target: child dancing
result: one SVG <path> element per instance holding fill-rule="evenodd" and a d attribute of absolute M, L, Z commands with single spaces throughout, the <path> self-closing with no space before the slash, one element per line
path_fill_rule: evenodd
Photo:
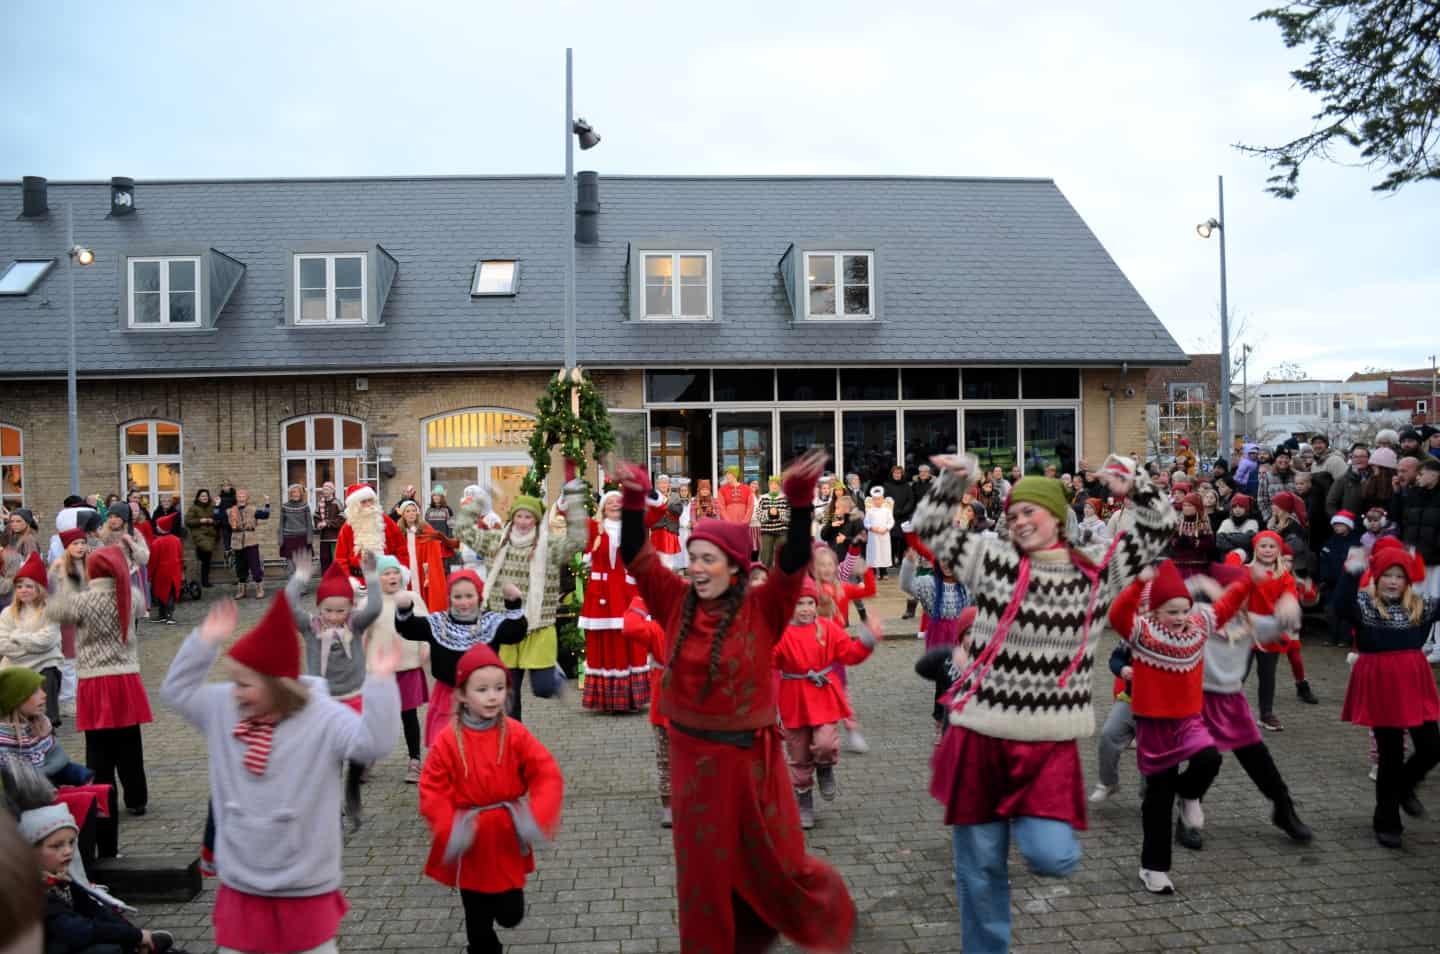
<path fill-rule="evenodd" d="M 457 663 L 452 730 L 439 736 L 426 759 L 420 783 L 420 812 L 428 822 L 433 838 L 424 874 L 443 885 L 459 889 L 465 914 L 469 954 L 500 954 L 502 947 L 493 925 L 514 928 L 524 916 L 524 887 L 528 874 L 535 869 L 533 847 L 552 835 L 560 819 L 564 779 L 553 757 L 522 723 L 505 715 L 509 674 L 492 648 L 482 643 L 468 650 Z"/>
<path fill-rule="evenodd" d="M 223 950 L 277 954 L 316 951 L 333 954 L 335 934 L 348 907 L 341 889 L 341 765 L 347 762 L 370 763 L 386 756 L 399 736 L 399 701 L 393 678 L 399 652 L 394 648 L 374 659 L 363 687 L 361 712 L 329 697 L 323 678 L 301 675 L 301 642 L 287 597 L 281 592 L 256 626 L 232 645 L 225 660 L 231 682 L 207 683 L 206 677 L 235 627 L 238 611 L 229 599 L 216 604 L 180 647 L 160 691 L 162 700 L 203 733 L 209 754 L 209 777 L 217 840 L 215 858 L 220 883 L 212 916 L 215 944 Z"/>
<path fill-rule="evenodd" d="M 409 760 L 404 781 L 408 784 L 418 784 L 421 770 L 421 735 L 418 711 L 428 698 L 429 689 L 423 668 L 429 657 L 429 646 L 402 639 L 399 643 L 401 660 L 395 676 L 401 701 L 401 721 Z M 375 562 L 382 602 L 380 613 L 365 634 L 367 653 L 372 656 L 387 649 L 390 643 L 399 639 L 395 624 L 396 609 L 395 595 L 408 586 L 410 571 L 391 555 L 383 555 Z"/>

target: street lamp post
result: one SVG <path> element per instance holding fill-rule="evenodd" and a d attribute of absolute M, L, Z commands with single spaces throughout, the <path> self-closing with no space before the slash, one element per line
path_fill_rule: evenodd
<path fill-rule="evenodd" d="M 574 386 L 570 393 L 572 414 L 579 415 L 579 387 L 581 376 L 578 367 L 576 336 L 576 238 L 574 232 L 574 220 L 576 199 L 574 165 L 574 145 L 577 137 L 582 150 L 587 150 L 600 143 L 600 137 L 587 122 L 575 118 L 573 103 L 573 49 L 567 47 L 565 64 L 565 177 L 564 240 L 567 251 L 564 305 L 564 366 L 559 375 L 559 380 L 569 379 Z M 565 471 L 567 482 L 575 476 L 575 463 L 567 459 Z"/>
<path fill-rule="evenodd" d="M 80 496 L 77 376 L 77 339 L 75 297 L 75 269 L 77 264 L 82 267 L 92 264 L 94 260 L 93 251 L 75 244 L 72 207 L 68 202 L 65 207 L 66 229 L 66 266 L 68 293 L 68 342 L 67 397 L 69 472 L 70 494 Z"/>
<path fill-rule="evenodd" d="M 1221 368 L 1221 416 L 1220 427 L 1221 451 L 1228 457 L 1233 451 L 1233 429 L 1231 399 L 1230 345 L 1228 319 L 1225 218 L 1223 204 L 1223 176 L 1218 176 L 1218 218 L 1212 218 L 1198 225 L 1196 230 L 1200 237 L 1207 239 L 1215 232 L 1219 231 L 1220 270 Z"/>

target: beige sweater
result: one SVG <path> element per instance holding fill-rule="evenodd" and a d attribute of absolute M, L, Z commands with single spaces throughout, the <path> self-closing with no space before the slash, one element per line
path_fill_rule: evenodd
<path fill-rule="evenodd" d="M 123 638 L 115 594 L 115 581 L 106 577 L 92 579 L 84 591 L 72 595 L 61 592 L 54 595 L 47 607 L 47 614 L 54 623 L 75 625 L 77 629 L 76 644 L 76 660 L 77 674 L 80 679 L 140 672 L 137 629 L 132 621 L 127 638 Z M 132 606 L 139 603 L 132 593 Z"/>

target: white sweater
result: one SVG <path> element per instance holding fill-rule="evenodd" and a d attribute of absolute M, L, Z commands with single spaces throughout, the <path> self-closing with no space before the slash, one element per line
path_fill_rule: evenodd
<path fill-rule="evenodd" d="M 0 612 L 0 659 L 7 659 L 10 664 L 39 672 L 48 668 L 60 668 L 62 664 L 61 635 L 59 624 L 49 621 L 43 608 L 26 610 L 18 604 L 12 604 Z"/>

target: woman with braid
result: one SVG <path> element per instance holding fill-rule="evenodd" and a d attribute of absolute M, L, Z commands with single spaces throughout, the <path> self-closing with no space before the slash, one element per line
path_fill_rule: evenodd
<path fill-rule="evenodd" d="M 804 949 L 838 951 L 850 948 L 856 910 L 837 871 L 807 854 L 777 721 L 773 651 L 791 617 L 810 559 L 813 494 L 825 457 L 812 451 L 785 473 L 782 485 L 793 514 L 776 563 L 765 583 L 747 587 L 750 550 L 749 526 L 716 519 L 697 520 L 688 541 L 689 580 L 671 572 L 646 538 L 645 515 L 648 475 L 636 465 L 622 466 L 623 504 L 620 552 L 654 618 L 672 641 L 658 704 L 669 725 L 680 942 L 682 954 L 765 950 L 782 934 Z"/>
<path fill-rule="evenodd" d="M 1081 859 L 1075 830 L 1086 828 L 1086 803 L 1077 740 L 1095 733 L 1090 688 L 1093 646 L 1109 604 L 1146 566 L 1159 560 L 1175 531 L 1177 512 L 1130 459 L 1110 456 L 1099 474 L 1111 496 L 1133 500 L 1133 526 L 1105 547 L 1080 548 L 1066 537 L 1067 500 L 1060 482 L 1052 478 L 1024 477 L 1014 484 L 1004 510 L 1008 540 L 967 532 L 953 518 L 978 467 L 973 457 L 944 456 L 933 459 L 940 472 L 914 514 L 913 527 L 938 564 L 949 565 L 978 608 L 970 633 L 970 660 L 944 701 L 949 725 L 934 755 L 931 794 L 945 806 L 945 824 L 952 826 L 954 863 L 965 952 L 1006 952 L 1010 942 L 1008 848 L 1012 834 L 1031 869 L 1044 876 L 1068 876 Z"/>

